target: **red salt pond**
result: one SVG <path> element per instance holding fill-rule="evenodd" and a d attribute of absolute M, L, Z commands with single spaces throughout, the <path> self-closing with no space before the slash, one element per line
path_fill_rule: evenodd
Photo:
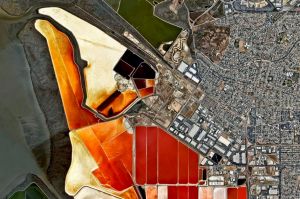
<path fill-rule="evenodd" d="M 175 186 L 169 186 L 168 189 L 168 199 L 177 199 L 177 187 Z"/>
<path fill-rule="evenodd" d="M 146 127 L 140 126 L 136 128 L 136 134 L 135 138 L 136 144 L 136 174 L 136 183 L 140 185 L 147 184 L 185 184 L 187 183 L 198 184 L 198 155 L 186 146 L 158 127 Z"/>
<path fill-rule="evenodd" d="M 168 186 L 168 199 L 198 199 L 198 187 L 196 186 Z"/>
<path fill-rule="evenodd" d="M 150 184 L 156 184 L 157 182 L 157 145 L 158 129 L 155 127 L 148 127 L 147 130 L 147 183 Z"/>
<path fill-rule="evenodd" d="M 196 184 L 194 183 L 198 183 L 198 154 L 190 150 L 189 151 L 189 183 Z"/>
<path fill-rule="evenodd" d="M 238 190 L 238 199 L 247 199 L 247 187 L 245 186 L 241 187 L 239 187 Z"/>
<path fill-rule="evenodd" d="M 196 186 L 189 186 L 189 199 L 198 199 L 198 187 Z"/>
<path fill-rule="evenodd" d="M 136 183 L 141 185 L 146 183 L 146 159 L 146 151 L 147 131 L 147 127 L 139 126 L 140 127 L 136 127 L 136 133 L 135 137 L 136 147 Z"/>
<path fill-rule="evenodd" d="M 179 171 L 178 182 L 184 184 L 188 183 L 189 179 L 189 150 L 186 146 L 182 145 L 180 145 L 178 146 L 179 156 Z"/>
<path fill-rule="evenodd" d="M 237 188 L 228 188 L 227 191 L 227 198 L 230 199 L 238 199 L 237 190 Z"/>
<path fill-rule="evenodd" d="M 163 131 L 163 130 L 159 129 L 158 140 L 158 159 L 159 163 L 158 172 L 158 182 L 162 184 L 173 184 L 177 183 L 178 165 L 178 141 Z M 152 165 L 148 165 L 146 166 L 150 166 Z"/>
<path fill-rule="evenodd" d="M 231 187 L 227 189 L 227 199 L 247 199 L 247 187 L 243 186 L 241 187 Z"/>

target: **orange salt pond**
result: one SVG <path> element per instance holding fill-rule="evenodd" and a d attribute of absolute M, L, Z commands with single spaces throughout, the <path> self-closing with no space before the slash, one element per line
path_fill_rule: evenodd
<path fill-rule="evenodd" d="M 72 131 L 70 135 L 72 146 L 72 162 L 66 178 L 66 189 L 68 194 L 72 195 L 76 195 L 76 193 L 82 186 L 88 186 L 126 198 L 138 198 L 135 189 L 133 188 L 132 173 L 132 140 L 133 138 L 132 133 L 125 129 L 125 120 L 123 117 L 118 119 L 107 122 L 100 123 Z"/>
<path fill-rule="evenodd" d="M 97 111 L 105 117 L 109 118 L 117 115 L 127 108 L 137 97 L 135 90 L 128 89 L 124 92 L 120 92 L 116 97 L 114 93 L 118 93 L 117 87 L 117 83 L 115 79 L 116 72 L 113 69 L 127 49 L 127 48 L 101 30 L 93 25 L 66 11 L 57 7 L 48 7 L 39 9 L 39 13 L 51 17 L 57 22 L 73 34 L 77 42 L 81 58 L 87 62 L 87 66 L 83 70 L 84 81 L 86 94 L 84 104 L 95 112 Z"/>
<path fill-rule="evenodd" d="M 70 130 L 76 129 L 85 126 L 96 123 L 98 120 L 92 113 L 82 107 L 81 104 L 83 101 L 83 91 L 81 85 L 80 77 L 78 67 L 73 59 L 74 55 L 72 44 L 67 36 L 52 25 L 49 21 L 43 20 L 37 20 L 35 23 L 35 28 L 46 38 L 54 69 L 64 108 L 68 125 Z"/>

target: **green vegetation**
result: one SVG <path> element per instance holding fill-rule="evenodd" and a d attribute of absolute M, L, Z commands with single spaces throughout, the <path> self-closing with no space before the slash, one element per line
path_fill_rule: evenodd
<path fill-rule="evenodd" d="M 181 29 L 175 26 L 169 24 L 161 20 L 153 15 L 153 7 L 148 1 L 144 0 L 122 0 L 119 8 L 118 13 L 133 26 L 149 41 L 147 42 L 151 43 L 157 49 L 161 43 L 169 41 L 174 41 L 177 37 L 181 30 Z"/>
<path fill-rule="evenodd" d="M 17 192 L 13 194 L 14 195 L 9 198 L 11 199 L 25 199 L 26 197 L 25 196 L 25 192 Z"/>
<path fill-rule="evenodd" d="M 291 87 L 293 84 L 292 80 L 288 79 L 287 81 L 286 79 L 286 85 L 289 87 Z"/>
<path fill-rule="evenodd" d="M 284 86 L 290 87 L 293 86 L 293 81 L 290 79 L 285 79 L 282 84 Z"/>
<path fill-rule="evenodd" d="M 119 6 L 120 0 L 104 0 L 116 11 L 117 11 Z"/>
<path fill-rule="evenodd" d="M 38 186 L 34 184 L 32 184 L 24 191 L 19 191 L 13 194 L 10 198 L 11 199 L 47 199 L 46 195 L 42 192 Z"/>

